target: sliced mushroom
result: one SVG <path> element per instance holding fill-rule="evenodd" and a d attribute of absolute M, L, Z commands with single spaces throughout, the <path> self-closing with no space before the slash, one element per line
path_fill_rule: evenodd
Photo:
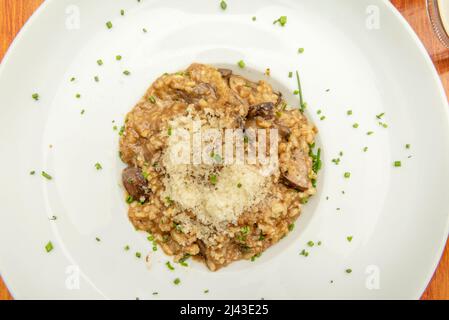
<path fill-rule="evenodd" d="M 270 120 L 274 118 L 274 110 L 275 106 L 274 103 L 270 102 L 265 102 L 267 103 L 256 104 L 258 105 L 253 105 L 249 107 L 248 115 L 248 119 L 249 118 L 261 117 L 266 120 Z"/>
<path fill-rule="evenodd" d="M 286 126 L 278 124 L 277 123 L 277 128 L 280 136 L 285 139 L 288 140 L 290 137 L 291 133 L 291 129 Z"/>
<path fill-rule="evenodd" d="M 194 97 L 212 96 L 215 100 L 216 98 L 216 91 L 214 87 L 211 84 L 207 83 L 200 83 L 194 87 L 192 92 L 196 96 Z"/>
<path fill-rule="evenodd" d="M 283 178 L 283 183 L 288 186 L 297 189 L 301 191 L 305 191 L 312 186 L 309 175 L 310 168 L 305 155 L 303 151 L 298 149 L 294 151 L 292 156 L 283 166 L 281 163 L 281 171 Z"/>
<path fill-rule="evenodd" d="M 218 70 L 223 78 L 228 78 L 233 74 L 232 70 L 223 68 L 219 68 Z"/>
<path fill-rule="evenodd" d="M 192 91 L 188 92 L 184 91 L 185 90 L 176 89 L 175 100 L 182 100 L 186 102 L 188 104 L 197 104 L 199 100 L 205 97 L 212 97 L 213 99 L 217 99 L 217 96 L 215 88 L 210 84 L 206 83 L 200 83 L 193 87 Z"/>
<path fill-rule="evenodd" d="M 125 188 L 131 197 L 132 196 L 135 200 L 140 200 L 141 198 L 149 195 L 150 191 L 148 187 L 147 182 L 145 178 L 142 173 L 141 169 L 136 167 L 129 167 L 124 169 L 122 175 L 122 180 Z"/>

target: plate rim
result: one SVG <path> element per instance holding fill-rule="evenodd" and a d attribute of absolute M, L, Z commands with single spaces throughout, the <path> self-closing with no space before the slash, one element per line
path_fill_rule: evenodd
<path fill-rule="evenodd" d="M 444 112 L 449 122 L 449 101 L 441 79 L 435 65 L 422 41 L 412 27 L 398 9 L 392 4 L 390 0 L 375 0 L 380 4 L 384 5 L 386 10 L 390 11 L 398 21 L 419 51 L 421 58 L 423 58 L 431 74 L 435 89 L 437 89 L 442 105 L 445 105 Z M 40 17 L 47 8 L 53 4 L 56 0 L 44 0 L 23 25 L 12 41 L 5 53 L 0 65 L 0 78 L 1 78 L 7 65 L 14 55 L 19 44 L 23 41 L 29 30 Z M 447 212 L 446 223 L 444 229 L 446 235 L 445 239 L 441 239 L 435 256 L 433 261 L 429 261 L 430 270 L 427 271 L 427 277 L 423 277 L 421 286 L 413 295 L 415 299 L 420 299 L 429 285 L 438 267 L 445 250 L 446 244 L 449 244 L 449 212 Z M 5 271 L 1 266 L 0 260 L 0 276 L 14 300 L 18 294 L 19 289 L 12 285 L 13 281 L 8 278 Z M 446 129 L 449 130 L 449 125 Z"/>

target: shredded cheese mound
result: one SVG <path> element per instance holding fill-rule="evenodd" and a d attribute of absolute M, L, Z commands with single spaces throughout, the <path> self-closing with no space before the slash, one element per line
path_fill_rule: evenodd
<path fill-rule="evenodd" d="M 217 231 L 224 230 L 230 224 L 236 224 L 239 217 L 242 213 L 259 204 L 267 195 L 271 181 L 271 177 L 262 174 L 256 166 L 247 164 L 233 164 L 229 165 L 219 164 L 191 164 L 179 163 L 177 156 L 179 139 L 169 139 L 168 146 L 162 159 L 162 164 L 165 170 L 165 176 L 164 181 L 165 191 L 162 196 L 171 199 L 181 211 L 190 211 L 201 224 L 214 227 Z M 192 132 L 191 120 L 192 116 L 180 117 L 170 122 L 170 127 L 174 130 L 182 128 Z M 210 125 L 203 122 L 201 129 Z"/>

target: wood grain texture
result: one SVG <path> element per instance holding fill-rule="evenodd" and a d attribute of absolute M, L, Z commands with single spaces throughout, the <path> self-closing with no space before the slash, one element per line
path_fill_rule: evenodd
<path fill-rule="evenodd" d="M 397 7 L 406 18 L 415 30 L 428 50 L 430 55 L 436 66 L 442 80 L 447 93 L 449 94 L 449 50 L 442 45 L 434 35 L 430 24 L 427 18 L 425 4 L 425 0 L 392 0 L 393 4 Z M 0 0 L 0 59 L 2 59 L 6 51 L 14 38 L 20 29 L 29 17 L 44 0 Z M 432 280 L 421 299 L 449 299 L 449 243 L 445 251 L 438 268 L 434 275 Z M 8 300 L 12 298 L 0 277 L 0 300 Z"/>

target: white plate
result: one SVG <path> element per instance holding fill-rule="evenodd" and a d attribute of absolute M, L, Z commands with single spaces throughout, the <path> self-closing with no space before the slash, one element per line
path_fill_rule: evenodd
<path fill-rule="evenodd" d="M 448 105 L 440 81 L 430 60 L 415 34 L 389 2 L 380 0 L 228 1 L 228 10 L 221 11 L 219 1 L 195 0 L 143 0 L 139 3 L 134 0 L 48 0 L 35 14 L 18 37 L 3 62 L 0 75 L 1 127 L 0 270 L 14 296 L 18 298 L 35 298 L 204 299 L 388 298 L 419 298 L 435 270 L 448 234 L 449 146 Z M 288 71 L 300 70 L 306 99 L 309 105 L 308 114 L 320 129 L 319 141 L 323 148 L 324 167 L 319 180 L 319 192 L 308 205 L 293 233 L 254 262 L 241 261 L 214 274 L 195 261 L 188 269 L 176 265 L 176 271 L 169 271 L 164 264 L 169 259 L 159 251 L 151 257 L 151 268 L 135 257 L 134 252 L 151 253 L 151 246 L 144 235 L 136 232 L 128 221 L 120 179 L 122 164 L 118 157 L 118 134 L 113 129 L 113 119 L 120 128 L 125 115 L 158 75 L 184 68 L 194 61 L 234 67 L 241 58 L 248 64 L 244 74 L 256 78 L 270 66 L 272 75 L 271 81 L 288 93 L 296 88 L 295 80 L 288 77 Z M 320 247 L 308 248 L 308 258 L 298 255 L 310 240 L 323 242 Z M 383 112 L 389 128 L 382 128 L 374 116 Z M 286 26 L 273 25 L 273 21 L 284 14 L 289 18 Z M 50 239 L 56 248 L 47 254 L 44 247 Z M 43 169 L 55 178 L 50 182 L 40 176 Z M 332 163 L 340 151 L 345 152 L 338 166 Z M 35 91 L 41 95 L 38 103 L 30 97 Z M 97 161 L 104 165 L 101 172 L 93 167 Z M 392 166 L 395 160 L 402 160 L 402 168 Z M 286 95 L 292 104 L 297 102 L 293 95 Z M 347 171 L 352 173 L 350 180 L 342 177 Z M 172 281 L 179 277 L 182 282 L 177 287 Z M 124 56 L 120 63 L 114 59 L 117 54 Z M 79 289 L 76 282 L 77 269 L 80 273 Z M 106 21 L 112 21 L 113 29 L 106 28 Z M 296 53 L 299 47 L 306 48 L 303 54 Z M 345 114 L 348 109 L 354 110 L 352 117 Z M 125 69 L 131 71 L 130 77 L 122 74 Z M 105 62 L 103 66 L 96 65 L 99 58 Z M 124 251 L 125 244 L 132 246 L 129 252 Z M 356 121 L 361 126 L 357 129 L 351 127 Z M 57 221 L 49 220 L 55 214 Z"/>

